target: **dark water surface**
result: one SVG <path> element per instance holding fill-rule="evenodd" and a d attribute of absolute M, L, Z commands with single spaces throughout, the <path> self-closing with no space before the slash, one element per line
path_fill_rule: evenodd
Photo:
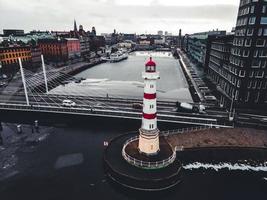
<path fill-rule="evenodd" d="M 114 121 L 105 121 L 101 124 L 90 122 L 85 126 L 76 127 L 62 126 L 54 129 L 47 139 L 36 146 L 32 147 L 26 147 L 22 150 L 17 150 L 18 161 L 17 165 L 8 169 L 11 177 L 5 179 L 0 182 L 0 200 L 25 199 L 42 199 L 46 200 L 55 199 L 126 199 L 177 199 L 192 200 L 199 199 L 234 200 L 238 199 L 247 200 L 267 200 L 267 181 L 263 179 L 263 175 L 256 172 L 219 170 L 218 172 L 211 170 L 183 170 L 183 182 L 172 190 L 166 193 L 142 193 L 130 191 L 116 186 L 108 181 L 103 169 L 103 161 L 104 141 L 108 141 L 115 136 L 127 132 L 138 129 L 141 124 L 135 120 L 135 122 L 112 120 Z M 159 129 L 172 129 L 178 127 L 161 124 Z M 12 176 L 12 172 L 16 171 L 16 174 Z M 4 126 L 4 131 L 9 129 Z"/>

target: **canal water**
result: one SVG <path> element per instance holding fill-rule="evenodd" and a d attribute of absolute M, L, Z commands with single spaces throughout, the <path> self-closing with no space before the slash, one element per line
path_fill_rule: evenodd
<path fill-rule="evenodd" d="M 143 94 L 143 84 L 142 73 L 145 68 L 145 64 L 151 55 L 157 64 L 157 69 L 160 73 L 160 79 L 157 83 L 157 95 L 160 100 L 163 100 L 192 102 L 191 94 L 189 92 L 187 83 L 181 68 L 179 62 L 173 58 L 171 52 L 134 52 L 130 54 L 128 59 L 117 63 L 103 63 L 88 69 L 76 75 L 76 77 L 87 79 L 79 83 L 72 82 L 66 85 L 61 85 L 49 92 L 51 93 L 84 95 L 93 96 L 104 96 L 108 95 L 110 97 L 125 97 L 142 98 Z"/>
<path fill-rule="evenodd" d="M 115 120 L 109 121 L 104 120 L 101 125 L 93 121 L 88 121 L 88 123 L 79 127 L 61 125 L 54 128 L 48 137 L 37 145 L 24 146 L 18 149 L 14 155 L 17 161 L 15 165 L 0 170 L 5 176 L 0 177 L 0 199 L 7 200 L 27 199 L 28 200 L 54 200 L 62 199 L 66 200 L 95 199 L 112 199 L 121 200 L 132 199 L 145 200 L 150 199 L 161 200 L 194 200 L 198 199 L 213 200 L 267 200 L 267 183 L 264 174 L 255 171 L 245 170 L 229 170 L 225 168 L 214 170 L 210 168 L 200 170 L 195 168 L 195 166 L 185 166 L 182 177 L 182 183 L 167 193 L 149 193 L 129 191 L 123 188 L 118 187 L 110 182 L 105 175 L 103 168 L 103 154 L 105 147 L 104 142 L 109 140 L 116 136 L 139 128 L 140 123 L 129 121 L 124 123 Z M 3 125 L 3 131 L 12 132 L 12 125 L 7 126 Z M 159 129 L 175 128 L 161 125 Z"/>

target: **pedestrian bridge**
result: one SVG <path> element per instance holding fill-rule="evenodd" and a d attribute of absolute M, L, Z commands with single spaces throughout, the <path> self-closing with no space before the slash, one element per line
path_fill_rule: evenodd
<path fill-rule="evenodd" d="M 137 110 L 130 107 L 131 104 L 129 104 L 129 108 L 125 107 L 125 104 L 121 104 L 121 108 L 118 103 L 114 106 L 105 107 L 100 105 L 95 107 L 91 106 L 85 107 L 86 106 L 65 107 L 52 104 L 50 105 L 38 105 L 34 104 L 30 105 L 9 103 L 0 103 L 0 111 L 14 111 L 18 114 L 21 112 L 28 112 L 33 114 L 38 113 L 62 114 L 71 115 L 90 116 L 112 118 L 120 118 L 127 119 L 140 120 L 142 116 L 141 110 Z M 159 106 L 157 117 L 158 121 L 163 122 L 182 124 L 186 124 L 202 126 L 219 127 L 232 127 L 223 123 L 221 123 L 218 119 L 211 117 L 207 116 L 197 115 L 189 113 L 182 114 L 167 110 Z"/>

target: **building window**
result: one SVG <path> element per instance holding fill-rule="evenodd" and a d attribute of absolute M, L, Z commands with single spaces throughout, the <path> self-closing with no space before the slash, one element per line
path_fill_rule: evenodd
<path fill-rule="evenodd" d="M 258 50 L 255 50 L 254 52 L 254 56 L 255 58 L 258 57 Z"/>
<path fill-rule="evenodd" d="M 261 89 L 262 85 L 262 81 L 259 81 L 258 88 L 259 89 Z"/>
<path fill-rule="evenodd" d="M 258 71 L 255 73 L 255 77 L 258 78 L 263 78 L 264 76 L 264 71 Z"/>
<path fill-rule="evenodd" d="M 266 59 L 264 62 L 263 59 L 260 63 L 260 67 L 263 68 L 267 67 L 266 66 Z"/>
<path fill-rule="evenodd" d="M 250 39 L 246 39 L 245 41 L 245 45 L 246 47 L 250 47 L 252 42 L 252 40 Z"/>
<path fill-rule="evenodd" d="M 267 36 L 267 28 L 265 28 L 263 32 L 263 35 L 266 36 Z"/>
<path fill-rule="evenodd" d="M 250 97 L 250 92 L 248 90 L 245 101 L 248 102 Z"/>
<path fill-rule="evenodd" d="M 248 83 L 247 88 L 250 89 L 252 84 L 252 83 L 251 79 Z"/>
<path fill-rule="evenodd" d="M 260 50 L 259 53 L 259 57 L 267 57 L 267 50 Z"/>
<path fill-rule="evenodd" d="M 266 5 L 264 5 L 262 9 L 262 13 L 265 14 L 266 12 Z"/>
<path fill-rule="evenodd" d="M 245 75 L 245 71 L 244 70 L 240 70 L 239 73 L 239 77 L 244 77 Z"/>
<path fill-rule="evenodd" d="M 251 6 L 250 13 L 254 13 L 255 9 L 255 6 Z"/>
<path fill-rule="evenodd" d="M 267 24 L 267 17 L 261 17 L 260 25 L 261 24 Z"/>
<path fill-rule="evenodd" d="M 247 32 L 247 36 L 252 36 L 253 34 L 254 29 L 248 29 Z"/>
<path fill-rule="evenodd" d="M 238 100 L 239 93 L 236 89 L 235 96 L 235 100 Z"/>
<path fill-rule="evenodd" d="M 263 30 L 264 29 L 260 28 L 259 27 L 258 36 L 261 36 L 263 31 Z"/>
<path fill-rule="evenodd" d="M 254 71 L 250 71 L 249 77 L 252 78 L 254 75 Z"/>
<path fill-rule="evenodd" d="M 253 59 L 252 62 L 252 68 L 259 68 L 260 64 L 260 61 L 257 59 Z"/>
<path fill-rule="evenodd" d="M 253 83 L 253 84 L 252 88 L 255 89 L 256 89 L 257 85 L 257 81 L 256 79 Z"/>
<path fill-rule="evenodd" d="M 256 46 L 259 47 L 264 47 L 265 45 L 265 40 L 261 39 L 258 39 L 256 43 Z"/>
<path fill-rule="evenodd" d="M 255 102 L 256 104 L 259 100 L 260 92 L 257 92 L 256 99 L 255 98 Z"/>
<path fill-rule="evenodd" d="M 249 20 L 249 24 L 251 25 L 255 24 L 256 18 L 257 17 L 250 17 Z"/>
<path fill-rule="evenodd" d="M 238 89 L 239 88 L 241 83 L 241 82 L 238 78 L 237 85 Z"/>
<path fill-rule="evenodd" d="M 249 49 L 248 51 L 247 49 L 243 51 L 243 57 L 249 57 L 249 52 L 250 54 Z"/>

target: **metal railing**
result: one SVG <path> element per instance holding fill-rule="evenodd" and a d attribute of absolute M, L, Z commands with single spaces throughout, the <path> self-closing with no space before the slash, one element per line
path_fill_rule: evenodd
<path fill-rule="evenodd" d="M 160 134 L 162 136 L 168 137 L 167 136 L 179 134 L 189 132 L 198 131 L 205 130 L 213 128 L 212 126 L 198 126 L 194 127 L 191 127 L 178 129 L 165 131 L 161 131 Z"/>
<path fill-rule="evenodd" d="M 122 151 L 122 155 L 125 160 L 132 165 L 133 165 L 140 168 L 151 169 L 157 169 L 166 167 L 175 161 L 176 157 L 176 151 L 173 151 L 173 154 L 168 158 L 161 161 L 151 162 L 143 161 L 135 158 L 126 153 L 125 149 L 130 143 L 135 141 L 139 139 L 139 136 L 135 136 L 127 140 L 124 144 Z"/>
<path fill-rule="evenodd" d="M 50 105 L 38 105 L 32 104 L 34 105 L 16 104 L 12 104 L 0 103 L 0 110 L 27 111 L 53 113 L 71 114 L 82 115 L 100 116 L 113 117 L 122 117 L 132 119 L 141 119 L 142 115 L 141 113 L 120 109 L 122 110 L 116 110 L 101 108 L 81 108 L 73 107 L 69 108 L 61 106 L 56 106 L 52 104 Z M 167 122 L 177 123 L 192 124 L 201 126 L 220 127 L 230 127 L 220 124 L 218 124 L 216 119 L 207 118 L 193 117 L 189 117 L 173 115 L 158 114 L 158 121 Z M 182 131 L 180 129 L 175 132 Z"/>

